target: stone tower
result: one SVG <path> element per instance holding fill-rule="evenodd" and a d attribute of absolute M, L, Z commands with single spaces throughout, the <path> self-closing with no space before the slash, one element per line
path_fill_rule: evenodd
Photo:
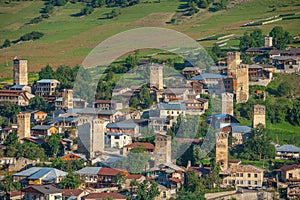
<path fill-rule="evenodd" d="M 81 116 L 79 117 L 78 118 L 78 124 L 77 128 L 78 132 L 78 152 L 86 155 L 88 159 L 91 159 L 95 157 L 99 153 L 104 151 L 104 141 L 105 121 L 91 116 Z"/>
<path fill-rule="evenodd" d="M 240 58 L 240 52 L 228 52 L 227 55 L 227 64 L 228 74 L 232 74 L 233 73 L 234 75 L 236 68 L 237 70 L 237 68 L 241 63 L 242 62 Z"/>
<path fill-rule="evenodd" d="M 227 169 L 228 167 L 228 134 L 223 132 L 217 132 L 216 135 L 216 163 L 220 163 L 220 166 L 222 171 Z"/>
<path fill-rule="evenodd" d="M 69 89 L 64 89 L 62 95 L 62 109 L 72 109 L 73 107 L 73 90 Z"/>
<path fill-rule="evenodd" d="M 227 93 L 223 93 L 221 94 L 222 96 L 222 114 L 229 114 L 233 116 L 233 96 L 235 96 L 231 93 L 225 92 Z"/>
<path fill-rule="evenodd" d="M 21 139 L 32 136 L 31 135 L 30 132 L 30 123 L 31 113 L 27 112 L 21 112 L 17 114 L 17 122 L 18 128 L 17 130 L 18 140 L 21 141 Z"/>
<path fill-rule="evenodd" d="M 249 95 L 249 86 L 248 69 L 248 65 L 246 65 L 242 64 L 242 65 L 237 66 L 236 73 L 236 103 L 244 103 L 248 101 Z"/>
<path fill-rule="evenodd" d="M 151 65 L 150 68 L 150 87 L 154 87 L 153 86 L 159 89 L 163 89 L 163 66 L 157 65 Z"/>
<path fill-rule="evenodd" d="M 273 38 L 268 36 L 269 37 L 265 37 L 264 39 L 265 43 L 265 47 L 272 47 L 273 45 Z"/>
<path fill-rule="evenodd" d="M 27 60 L 21 60 L 16 57 L 15 57 L 13 61 L 13 71 L 14 85 L 27 85 L 28 83 L 28 79 L 27 64 Z"/>
<path fill-rule="evenodd" d="M 255 128 L 259 125 L 257 124 L 262 124 L 264 126 L 266 125 L 265 116 L 265 106 L 263 105 L 254 105 L 253 108 L 253 113 L 252 120 L 253 128 Z"/>
<path fill-rule="evenodd" d="M 155 166 L 157 166 L 164 163 L 169 163 L 172 161 L 171 154 L 171 143 L 172 137 L 167 135 L 160 134 L 156 134 L 155 139 Z"/>

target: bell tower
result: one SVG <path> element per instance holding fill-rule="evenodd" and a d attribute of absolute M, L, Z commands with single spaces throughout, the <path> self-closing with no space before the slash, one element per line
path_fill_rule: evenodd
<path fill-rule="evenodd" d="M 217 132 L 216 135 L 216 163 L 220 163 L 220 166 L 222 171 L 227 169 L 228 167 L 228 134 L 223 132 Z"/>

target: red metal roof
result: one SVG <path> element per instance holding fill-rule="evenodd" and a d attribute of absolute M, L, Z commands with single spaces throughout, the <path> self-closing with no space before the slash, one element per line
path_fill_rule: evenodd
<path fill-rule="evenodd" d="M 118 193 L 113 192 L 107 193 L 103 192 L 101 193 L 92 193 L 87 195 L 82 198 L 87 199 L 102 199 L 106 198 L 119 199 L 123 199 L 125 200 L 126 198 L 127 197 Z"/>
<path fill-rule="evenodd" d="M 153 144 L 144 142 L 135 142 L 133 143 L 125 146 L 123 147 L 130 148 L 136 148 L 141 146 L 142 147 L 146 148 L 148 150 L 154 150 L 155 146 Z"/>

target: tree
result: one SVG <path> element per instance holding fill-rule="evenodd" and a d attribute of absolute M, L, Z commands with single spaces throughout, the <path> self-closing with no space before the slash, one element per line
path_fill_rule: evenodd
<path fill-rule="evenodd" d="M 94 10 L 93 7 L 87 6 L 83 8 L 82 8 L 80 13 L 82 14 L 80 15 L 87 15 L 91 14 Z"/>
<path fill-rule="evenodd" d="M 152 100 L 150 96 L 150 93 L 145 85 L 141 88 L 141 89 L 139 93 L 139 96 L 142 108 L 149 108 L 152 104 Z"/>
<path fill-rule="evenodd" d="M 4 191 L 7 192 L 9 192 L 15 190 L 19 190 L 21 189 L 21 185 L 20 182 L 13 182 L 13 178 L 12 175 L 11 175 L 7 173 L 6 173 L 3 180 L 1 182 L 1 186 L 4 187 Z"/>
<path fill-rule="evenodd" d="M 262 47 L 264 44 L 264 37 L 262 33 L 262 30 L 258 29 L 254 29 L 250 34 L 250 36 L 254 41 L 253 47 Z"/>
<path fill-rule="evenodd" d="M 295 100 L 293 103 L 292 108 L 289 108 L 287 118 L 288 120 L 291 124 L 300 126 L 300 102 L 299 100 Z"/>
<path fill-rule="evenodd" d="M 138 64 L 138 59 L 136 54 L 134 55 L 130 55 L 126 57 L 125 61 L 125 65 L 127 68 L 129 70 L 137 66 Z"/>
<path fill-rule="evenodd" d="M 47 104 L 43 98 L 44 97 L 39 96 L 35 96 L 35 97 L 30 99 L 29 102 L 28 108 L 34 110 L 41 110 L 46 111 L 47 109 Z"/>
<path fill-rule="evenodd" d="M 117 173 L 115 177 L 116 183 L 120 188 L 121 186 L 124 182 L 125 182 L 126 178 L 124 174 L 120 173 Z"/>
<path fill-rule="evenodd" d="M 4 48 L 10 47 L 11 45 L 11 44 L 10 40 L 6 39 L 1 47 Z"/>
<path fill-rule="evenodd" d="M 137 97 L 135 96 L 134 96 L 130 99 L 129 103 L 130 107 L 132 107 L 136 108 L 139 103 L 139 101 Z"/>
<path fill-rule="evenodd" d="M 60 182 L 58 186 L 60 187 L 58 188 L 67 189 L 75 189 L 79 187 L 81 185 L 82 181 L 79 175 L 72 172 L 69 172 L 65 178 Z"/>
<path fill-rule="evenodd" d="M 289 82 L 284 82 L 280 83 L 277 89 L 278 94 L 282 97 L 285 96 L 287 96 L 291 94 L 292 87 Z"/>
<path fill-rule="evenodd" d="M 61 143 L 59 142 L 60 138 L 59 135 L 55 134 L 54 134 L 50 136 L 48 142 L 49 148 L 49 152 L 47 152 L 48 155 L 57 156 L 57 155 L 59 152 L 60 147 Z"/>
<path fill-rule="evenodd" d="M 21 111 L 20 106 L 17 105 L 17 104 L 10 102 L 5 102 L 1 105 L 0 106 L 0 115 L 9 119 L 10 122 L 13 123 L 16 121 L 16 117 L 17 113 L 19 113 Z"/>
<path fill-rule="evenodd" d="M 113 9 L 112 9 L 111 13 L 110 13 L 112 18 L 114 18 L 120 15 L 121 14 L 120 9 L 115 9 L 117 8 Z"/>
<path fill-rule="evenodd" d="M 285 31 L 284 31 L 283 27 L 277 26 L 273 28 L 269 34 L 269 36 L 273 37 L 273 46 L 274 46 L 278 49 L 285 49 L 287 45 L 287 44 L 291 43 L 292 39 L 292 38 L 289 34 L 289 32 Z"/>
<path fill-rule="evenodd" d="M 145 180 L 143 183 L 138 186 L 137 194 L 136 199 L 139 200 L 152 200 L 157 196 L 159 195 L 158 186 L 158 184 L 156 182 L 152 181 L 151 183 Z M 149 184 L 151 185 L 149 189 Z"/>
<path fill-rule="evenodd" d="M 39 79 L 51 79 L 55 78 L 55 73 L 51 67 L 52 66 L 47 65 L 47 66 L 41 69 L 39 73 Z"/>
<path fill-rule="evenodd" d="M 27 142 L 20 144 L 18 147 L 18 151 L 16 157 L 19 158 L 23 157 L 26 158 L 33 160 L 37 160 L 38 159 L 42 160 L 46 160 L 47 157 L 46 156 L 44 149 L 40 146 L 36 144 L 32 143 L 28 143 Z"/>

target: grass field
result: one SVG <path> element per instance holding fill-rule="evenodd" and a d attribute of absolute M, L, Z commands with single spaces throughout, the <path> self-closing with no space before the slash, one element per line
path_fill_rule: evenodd
<path fill-rule="evenodd" d="M 240 36 L 246 30 L 253 28 L 241 28 L 240 26 L 245 23 L 276 15 L 296 12 L 300 7 L 296 0 L 284 0 L 280 2 L 276 0 L 269 0 L 265 1 L 255 0 L 237 6 L 229 10 L 220 11 L 215 13 L 206 11 L 202 12 L 178 25 L 167 24 L 173 16 L 176 15 L 179 5 L 185 3 L 184 1 L 174 0 L 161 0 L 160 3 L 144 3 L 131 7 L 121 9 L 121 15 L 113 19 L 105 19 L 107 13 L 111 11 L 111 8 L 102 8 L 96 9 L 91 15 L 83 17 L 74 17 L 73 15 L 79 12 L 84 5 L 79 3 L 75 4 L 68 3 L 62 7 L 56 7 L 52 16 L 37 24 L 31 25 L 26 24 L 32 19 L 40 15 L 39 11 L 44 6 L 43 1 L 27 1 L 13 2 L 9 4 L 0 1 L 0 44 L 6 39 L 13 41 L 17 39 L 24 34 L 33 31 L 39 31 L 45 33 L 44 37 L 36 41 L 24 42 L 5 49 L 0 49 L 0 78 L 8 77 L 12 77 L 12 58 L 16 55 L 29 60 L 29 71 L 35 72 L 46 65 L 49 64 L 55 68 L 61 65 L 75 66 L 76 64 L 80 64 L 90 51 L 99 43 L 109 37 L 120 32 L 133 28 L 150 26 L 163 27 L 174 29 L 184 33 L 195 39 L 201 38 L 215 34 L 225 34 L 234 33 Z M 297 35 L 300 31 L 300 26 L 294 25 L 300 21 L 298 19 L 281 21 L 260 27 L 266 33 L 270 31 L 274 25 L 280 25 L 287 29 L 292 35 Z M 204 46 L 211 46 L 215 41 L 199 42 Z M 239 42 L 234 40 L 229 42 L 227 46 L 236 46 Z M 275 6 L 276 10 L 273 12 L 270 11 L 274 8 L 270 6 Z"/>

